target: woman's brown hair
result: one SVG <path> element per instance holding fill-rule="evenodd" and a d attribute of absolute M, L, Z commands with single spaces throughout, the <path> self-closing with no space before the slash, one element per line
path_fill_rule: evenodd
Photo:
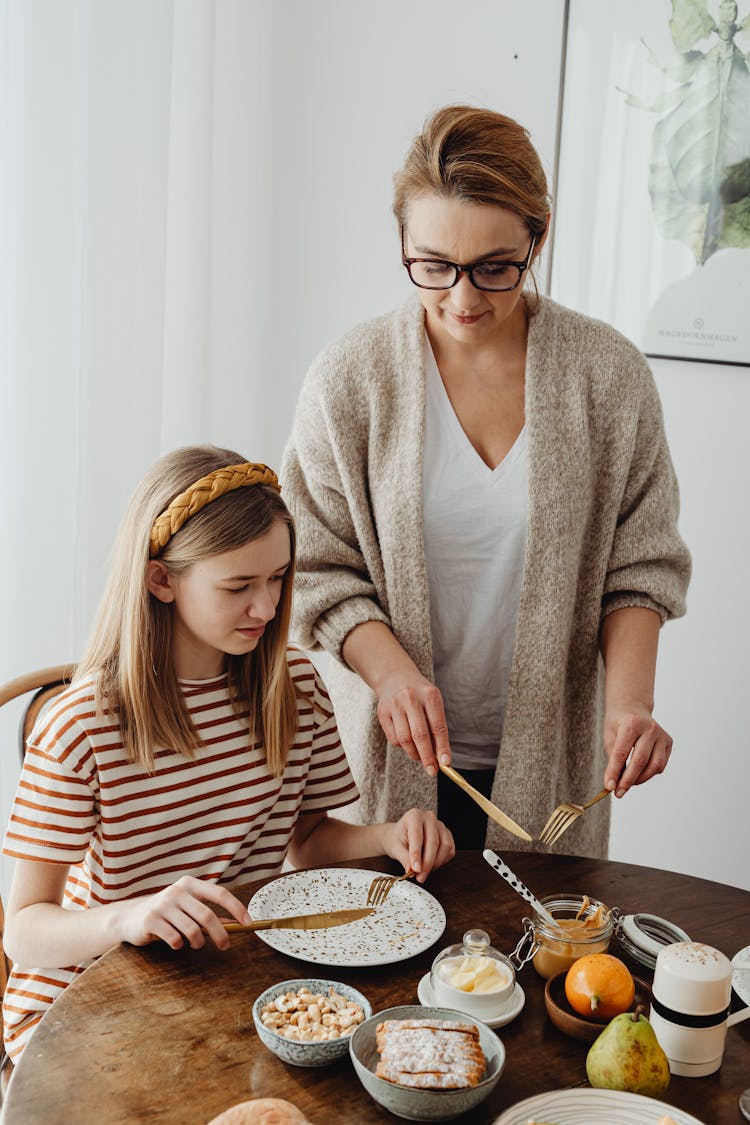
<path fill-rule="evenodd" d="M 138 485 L 129 503 L 117 537 L 111 571 L 87 650 L 77 669 L 76 680 L 93 675 L 96 683 L 96 706 L 100 712 L 117 712 L 128 759 L 152 771 L 155 747 L 164 747 L 192 758 L 201 742 L 187 709 L 172 661 L 173 605 L 163 603 L 147 591 L 150 534 L 155 521 L 176 496 L 213 471 L 246 461 L 239 453 L 211 446 L 181 448 L 161 458 Z M 197 561 L 236 549 L 268 532 L 277 522 L 288 526 L 292 564 L 284 577 L 278 609 L 253 652 L 245 656 L 225 655 L 225 666 L 233 705 L 239 714 L 249 712 L 250 739 L 263 745 L 268 766 L 277 777 L 282 773 L 297 724 L 296 695 L 286 659 L 294 575 L 295 533 L 292 517 L 277 491 L 259 483 L 229 491 L 194 514 L 172 537 L 158 557 L 171 574 L 183 574 Z"/>
<path fill-rule="evenodd" d="M 490 204 L 511 210 L 520 217 L 538 242 L 546 231 L 550 209 L 547 180 L 539 157 L 525 128 L 513 119 L 490 110 L 463 105 L 452 105 L 440 109 L 430 116 L 408 151 L 402 169 L 395 174 L 393 210 L 400 227 L 406 226 L 409 201 L 418 196 L 431 193 L 476 204 Z"/>

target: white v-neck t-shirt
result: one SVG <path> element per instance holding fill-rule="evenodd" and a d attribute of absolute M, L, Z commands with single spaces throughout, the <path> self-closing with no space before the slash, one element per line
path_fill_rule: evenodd
<path fill-rule="evenodd" d="M 426 424 L 423 482 L 424 541 L 430 605 L 430 615 L 435 681 L 443 696 L 454 766 L 466 769 L 491 769 L 496 765 L 502 732 L 526 549 L 528 514 L 528 474 L 525 426 L 502 462 L 492 470 L 481 458 L 463 430 L 446 391 L 428 339 L 425 334 Z"/>

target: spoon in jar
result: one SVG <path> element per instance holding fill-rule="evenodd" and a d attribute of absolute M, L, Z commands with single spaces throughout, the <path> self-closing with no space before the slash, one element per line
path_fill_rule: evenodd
<path fill-rule="evenodd" d="M 482 855 L 485 859 L 519 895 L 532 905 L 539 915 L 549 924 L 556 926 L 555 920 L 548 910 L 544 907 L 525 885 L 512 871 L 502 859 L 493 850 L 485 849 Z"/>

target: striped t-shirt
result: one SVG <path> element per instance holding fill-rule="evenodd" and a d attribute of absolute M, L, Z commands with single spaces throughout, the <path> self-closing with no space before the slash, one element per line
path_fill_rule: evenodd
<path fill-rule="evenodd" d="M 226 676 L 204 681 L 180 681 L 187 706 L 202 741 L 193 760 L 169 750 L 157 750 L 153 775 L 125 759 L 119 725 L 108 715 L 95 714 L 93 680 L 78 682 L 62 693 L 36 726 L 29 743 L 3 849 L 8 856 L 70 865 L 63 901 L 66 908 L 84 908 L 157 892 L 186 874 L 220 884 L 272 876 L 280 871 L 298 815 L 347 805 L 358 796 L 340 741 L 330 700 L 314 666 L 300 651 L 288 650 L 290 672 L 298 690 L 296 735 L 282 776 L 276 779 L 268 770 L 261 747 L 249 743 L 247 714 L 239 715 L 231 704 Z M 36 1025 L 55 998 L 89 962 L 63 969 L 13 968 L 3 1000 L 4 1031 L 7 1053 L 17 1060 Z"/>

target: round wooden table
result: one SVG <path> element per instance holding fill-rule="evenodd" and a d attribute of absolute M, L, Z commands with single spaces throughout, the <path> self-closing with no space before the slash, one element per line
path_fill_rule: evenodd
<path fill-rule="evenodd" d="M 474 925 L 488 930 L 495 946 L 507 954 L 515 947 L 530 909 L 476 852 L 465 852 L 428 879 L 427 888 L 443 904 L 447 917 L 447 930 L 433 948 L 406 961 L 371 969 L 322 969 L 279 954 L 254 935 L 234 935 L 231 951 L 172 951 L 162 944 L 139 949 L 124 944 L 104 955 L 71 984 L 41 1022 L 13 1075 L 4 1108 L 3 1125 L 135 1125 L 203 1125 L 227 1106 L 252 1097 L 284 1097 L 300 1106 L 314 1125 L 395 1121 L 362 1090 L 348 1057 L 326 1069 L 302 1069 L 286 1065 L 264 1047 L 255 1033 L 251 1013 L 253 999 L 270 984 L 299 976 L 326 975 L 355 985 L 367 995 L 375 1012 L 396 1004 L 416 1002 L 416 986 L 440 948 L 457 941 Z M 538 896 L 561 892 L 586 893 L 628 913 L 655 913 L 672 920 L 696 939 L 717 947 L 731 957 L 750 940 L 750 894 L 738 888 L 640 866 L 555 855 L 505 853 L 504 859 Z M 515 1021 L 498 1030 L 508 1053 L 504 1074 L 490 1098 L 471 1114 L 472 1125 L 492 1122 L 504 1109 L 537 1092 L 586 1084 L 585 1063 L 587 1045 L 564 1035 L 551 1025 L 544 1008 L 544 983 L 528 965 L 518 975 L 526 996 L 525 1008 Z M 738 1125 L 738 1094 L 750 1084 L 750 1024 L 749 1020 L 729 1029 L 723 1065 L 715 1075 L 698 1079 L 673 1076 L 665 1100 L 691 1113 L 709 1125 Z M 391 862 L 377 859 L 344 866 L 394 871 Z M 637 975 L 651 980 L 649 970 L 630 962 Z M 613 943 L 612 951 L 628 959 Z"/>

